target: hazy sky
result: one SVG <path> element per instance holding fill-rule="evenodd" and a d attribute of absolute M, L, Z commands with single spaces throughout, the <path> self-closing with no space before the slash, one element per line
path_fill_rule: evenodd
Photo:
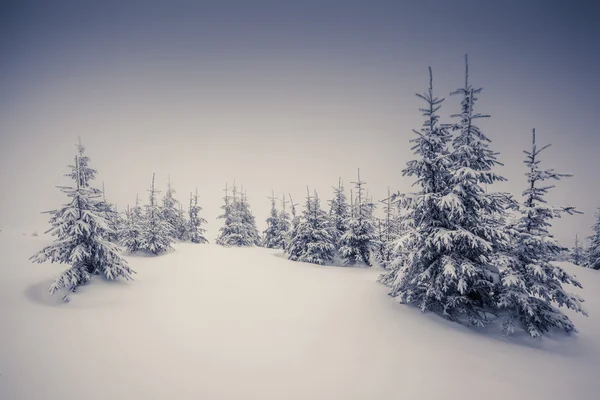
<path fill-rule="evenodd" d="M 410 156 L 411 129 L 421 127 L 420 102 L 413 94 L 426 90 L 428 65 L 433 67 L 436 93 L 447 98 L 440 113 L 444 122 L 459 109 L 459 100 L 447 94 L 463 84 L 463 53 L 469 53 L 471 83 L 484 87 L 476 110 L 493 116 L 480 124 L 506 165 L 498 171 L 510 180 L 497 188 L 519 194 L 526 186 L 522 150 L 528 147 L 533 126 L 541 143 L 554 143 L 545 155 L 546 166 L 576 175 L 560 182 L 548 200 L 579 207 L 585 214 L 555 222 L 555 235 L 569 246 L 575 235 L 588 236 L 595 207 L 600 206 L 600 122 L 598 100 L 600 96 L 599 3 L 591 1 L 436 1 L 262 1 L 142 1 L 2 1 L 0 14 L 0 227 L 44 231 L 48 226 L 43 211 L 64 203 L 65 197 L 53 185 L 67 183 L 63 177 L 80 135 L 98 172 L 98 187 L 104 180 L 108 198 L 121 208 L 133 203 L 138 192 L 144 199 L 153 171 L 163 189 L 169 173 L 181 201 L 197 186 L 211 238 L 221 224 L 217 219 L 224 183 L 234 179 L 243 183 L 260 228 L 264 230 L 271 191 L 290 193 L 302 204 L 307 184 L 317 189 L 325 202 L 340 175 L 347 182 L 354 180 L 358 166 L 374 198 L 383 198 L 387 188 L 408 192 L 413 181 L 400 174 Z"/>

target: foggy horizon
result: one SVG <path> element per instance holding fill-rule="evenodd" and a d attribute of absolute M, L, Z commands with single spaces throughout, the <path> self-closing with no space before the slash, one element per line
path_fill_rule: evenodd
<path fill-rule="evenodd" d="M 433 68 L 434 94 L 446 98 L 439 113 L 443 123 L 451 123 L 450 115 L 459 112 L 460 99 L 448 94 L 464 84 L 464 54 L 469 54 L 470 82 L 484 88 L 474 109 L 492 117 L 479 123 L 504 166 L 495 170 L 509 182 L 490 186 L 489 191 L 508 191 L 518 199 L 527 186 L 523 150 L 529 149 L 533 127 L 541 144 L 553 144 L 542 156 L 543 167 L 575 175 L 558 182 L 548 197 L 549 204 L 572 205 L 585 213 L 554 220 L 552 231 L 563 245 L 571 247 L 577 233 L 582 240 L 590 234 L 594 211 L 600 204 L 597 155 L 600 151 L 596 94 L 600 89 L 600 55 L 596 49 L 598 6 L 592 2 L 578 2 L 577 7 L 556 1 L 507 2 L 482 5 L 476 1 L 447 2 L 307 2 L 302 4 L 187 2 L 107 2 L 93 7 L 75 2 L 3 2 L 1 12 L 0 112 L 1 154 L 0 228 L 44 232 L 49 226 L 45 212 L 67 202 L 58 188 L 73 158 L 78 136 L 98 173 L 95 188 L 105 182 L 107 199 L 121 210 L 135 202 L 136 193 L 144 203 L 153 172 L 163 194 L 169 174 L 179 201 L 187 208 L 189 193 L 197 187 L 209 238 L 214 239 L 222 222 L 218 220 L 225 182 L 243 184 L 260 231 L 264 230 L 270 206 L 269 196 L 291 193 L 296 203 L 303 204 L 307 186 L 317 191 L 325 207 L 340 176 L 349 192 L 359 167 L 373 200 L 385 199 L 388 186 L 392 192 L 410 192 L 415 179 L 401 176 L 407 161 L 414 159 L 409 141 L 422 124 L 421 101 L 413 94 L 427 91 L 429 65 Z M 467 28 L 461 18 L 472 22 Z"/>

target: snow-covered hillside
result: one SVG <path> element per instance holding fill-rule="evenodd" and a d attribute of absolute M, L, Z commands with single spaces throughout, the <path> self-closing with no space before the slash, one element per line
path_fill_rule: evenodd
<path fill-rule="evenodd" d="M 174 252 L 158 257 L 127 257 L 128 261 L 137 274 L 133 283 L 95 281 L 79 289 L 68 304 L 47 294 L 47 289 L 62 267 L 58 265 L 29 263 L 28 257 L 49 242 L 49 238 L 25 236 L 5 231 L 0 233 L 0 385 L 0 400 L 137 399 L 361 399 L 596 399 L 600 390 L 597 371 L 600 366 L 600 273 L 566 264 L 564 268 L 580 277 L 589 318 L 568 313 L 581 332 L 576 335 L 533 340 L 522 334 L 508 338 L 491 329 L 483 333 L 397 303 L 386 295 L 386 288 L 375 282 L 379 272 L 362 268 L 326 267 L 288 261 L 276 251 L 257 248 L 224 248 L 213 245 L 178 244 Z"/>

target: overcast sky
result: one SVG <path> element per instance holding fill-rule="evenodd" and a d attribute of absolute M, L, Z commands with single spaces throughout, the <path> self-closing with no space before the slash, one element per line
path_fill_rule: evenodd
<path fill-rule="evenodd" d="M 554 232 L 562 243 L 570 245 L 576 233 L 589 236 L 594 209 L 600 205 L 600 121 L 598 103 L 600 90 L 599 7 L 592 1 L 436 1 L 273 1 L 269 2 L 197 1 L 68 1 L 3 1 L 0 8 L 0 228 L 45 231 L 48 217 L 39 213 L 63 203 L 66 197 L 53 186 L 67 182 L 62 176 L 73 157 L 78 135 L 86 146 L 93 166 L 99 170 L 98 187 L 104 180 L 108 199 L 122 208 L 134 202 L 137 192 L 145 199 L 153 171 L 163 189 L 169 173 L 180 200 L 185 200 L 197 186 L 211 238 L 222 222 L 216 220 L 225 181 L 243 183 L 261 231 L 269 209 L 269 193 L 291 193 L 300 204 L 308 186 L 317 189 L 325 202 L 340 175 L 347 182 L 354 180 L 358 166 L 374 199 L 384 198 L 388 186 L 394 191 L 409 191 L 413 181 L 400 173 L 410 158 L 411 129 L 421 127 L 420 100 L 413 94 L 427 89 L 427 66 L 433 67 L 435 92 L 447 99 L 440 112 L 444 123 L 459 109 L 459 99 L 447 95 L 463 84 L 463 54 L 469 53 L 471 83 L 484 88 L 475 109 L 493 117 L 480 123 L 505 166 L 497 170 L 510 180 L 496 188 L 519 194 L 526 187 L 522 150 L 528 148 L 534 126 L 540 142 L 554 144 L 545 154 L 545 165 L 576 176 L 560 182 L 548 200 L 554 203 L 577 206 L 586 214 L 556 221 Z"/>

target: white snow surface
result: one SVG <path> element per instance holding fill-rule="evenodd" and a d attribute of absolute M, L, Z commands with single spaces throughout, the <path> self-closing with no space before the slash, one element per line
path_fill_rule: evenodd
<path fill-rule="evenodd" d="M 545 399 L 597 399 L 600 392 L 600 273 L 565 263 L 561 265 L 581 279 L 584 290 L 572 290 L 584 296 L 590 317 L 569 314 L 581 332 L 570 336 L 555 334 L 538 341 L 521 334 L 506 338 L 495 327 L 482 330 L 465 327 L 396 303 L 376 280 L 380 271 L 371 269 L 320 266 L 288 261 L 278 251 L 255 248 L 224 248 L 213 245 L 177 244 L 174 252 L 157 257 L 126 257 L 136 274 L 134 283 L 106 282 L 98 278 L 72 295 L 69 304 L 46 291 L 63 266 L 55 264 L 31 264 L 27 258 L 52 239 L 0 231 L 0 359 L 0 400 L 138 399 L 307 399 Z"/>

